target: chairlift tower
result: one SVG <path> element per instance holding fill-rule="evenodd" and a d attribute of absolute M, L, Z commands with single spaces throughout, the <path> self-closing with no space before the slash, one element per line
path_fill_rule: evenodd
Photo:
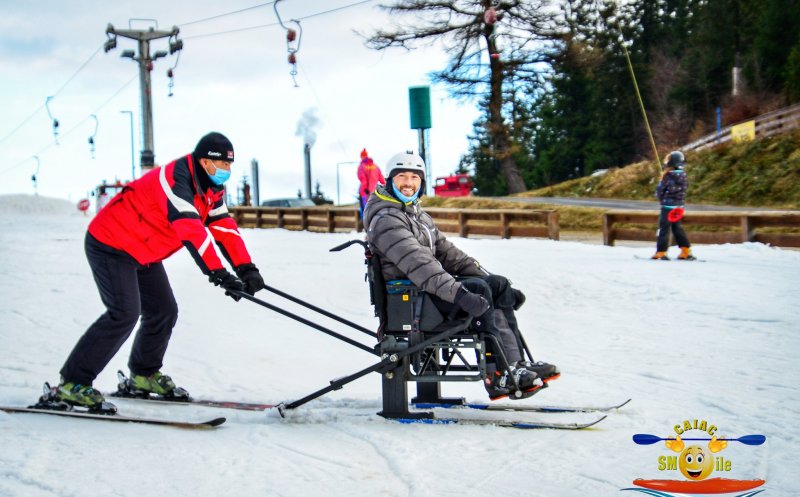
<path fill-rule="evenodd" d="M 179 28 L 174 25 L 170 31 L 158 30 L 157 20 L 149 19 L 130 19 L 129 24 L 129 29 L 117 29 L 109 22 L 106 32 L 108 38 L 104 45 L 104 51 L 108 52 L 116 47 L 118 36 L 135 40 L 138 44 L 138 56 L 134 50 L 125 50 L 121 53 L 121 57 L 131 59 L 137 62 L 139 67 L 140 92 L 141 98 L 141 116 L 143 140 L 143 147 L 141 151 L 140 162 L 142 173 L 152 169 L 155 163 L 154 156 L 151 82 L 151 73 L 154 61 L 168 55 L 167 51 L 157 51 L 151 56 L 150 49 L 150 42 L 162 38 L 169 38 L 169 54 L 174 54 L 183 48 L 183 42 L 178 38 Z M 134 21 L 151 21 L 155 25 L 143 30 L 132 29 L 130 24 Z"/>

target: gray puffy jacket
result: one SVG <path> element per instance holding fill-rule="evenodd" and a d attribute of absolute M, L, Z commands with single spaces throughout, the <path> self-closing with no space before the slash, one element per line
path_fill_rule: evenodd
<path fill-rule="evenodd" d="M 381 258 L 381 270 L 386 280 L 399 279 L 408 279 L 426 292 L 433 294 L 446 301 L 453 302 L 461 285 L 453 276 L 483 276 L 488 274 L 477 261 L 456 247 L 439 232 L 430 216 L 422 210 L 417 200 L 405 205 L 389 193 L 380 184 L 368 200 L 364 213 L 364 224 L 367 230 L 367 238 L 372 250 Z"/>

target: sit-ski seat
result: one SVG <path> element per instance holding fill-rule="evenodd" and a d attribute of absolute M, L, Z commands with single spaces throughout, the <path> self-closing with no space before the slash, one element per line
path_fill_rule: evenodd
<path fill-rule="evenodd" d="M 428 294 L 417 287 L 408 280 L 385 280 L 382 274 L 379 256 L 366 249 L 367 278 L 370 284 L 371 299 L 380 323 L 378 334 L 378 351 L 382 356 L 403 351 L 433 337 L 441 336 L 419 352 L 405 356 L 395 368 L 382 375 L 383 410 L 379 414 L 388 418 L 433 417 L 430 413 L 422 412 L 409 413 L 407 382 L 417 382 L 417 395 L 411 402 L 418 403 L 434 403 L 461 404 L 465 400 L 461 398 L 441 398 L 440 383 L 455 381 L 481 381 L 486 377 L 485 340 L 497 341 L 494 336 L 477 332 L 471 327 L 472 318 L 468 316 L 459 318 L 443 316 Z M 465 354 L 465 350 L 473 349 L 473 353 Z M 494 350 L 500 350 L 499 344 Z"/>

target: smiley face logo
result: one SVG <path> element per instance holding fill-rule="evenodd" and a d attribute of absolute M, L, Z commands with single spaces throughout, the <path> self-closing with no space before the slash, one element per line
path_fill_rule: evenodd
<path fill-rule="evenodd" d="M 700 446 L 693 445 L 686 448 L 680 455 L 678 465 L 681 472 L 688 480 L 702 480 L 708 477 L 713 470 L 714 462 L 714 458 L 707 450 Z"/>
<path fill-rule="evenodd" d="M 718 440 L 716 436 L 712 436 L 707 448 L 697 445 L 686 446 L 679 435 L 674 439 L 668 439 L 665 443 L 666 447 L 675 452 L 680 452 L 678 466 L 682 474 L 688 479 L 694 481 L 704 480 L 714 471 L 714 458 L 713 454 L 719 452 L 727 447 L 727 440 Z"/>

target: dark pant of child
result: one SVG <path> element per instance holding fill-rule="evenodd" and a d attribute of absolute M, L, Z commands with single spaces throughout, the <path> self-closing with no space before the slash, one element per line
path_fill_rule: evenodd
<path fill-rule="evenodd" d="M 670 207 L 662 207 L 660 213 L 658 234 L 656 251 L 663 252 L 668 251 L 670 239 L 670 231 L 674 235 L 676 242 L 679 247 L 690 247 L 691 245 L 680 221 L 672 222 L 667 218 L 672 208 Z"/>

